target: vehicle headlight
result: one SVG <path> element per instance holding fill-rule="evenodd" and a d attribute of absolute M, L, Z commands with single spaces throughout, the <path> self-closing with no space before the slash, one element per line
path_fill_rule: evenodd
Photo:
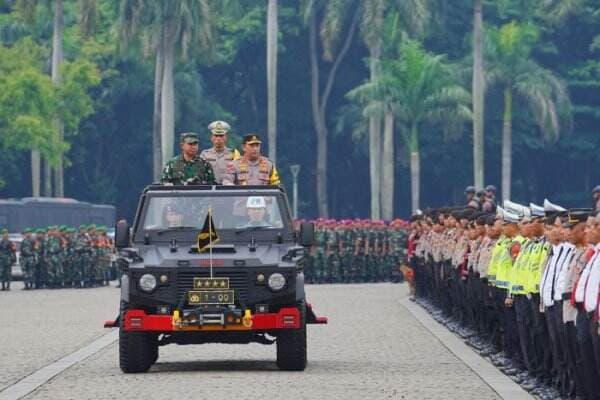
<path fill-rule="evenodd" d="M 139 281 L 139 285 L 141 290 L 145 292 L 151 292 L 155 289 L 157 285 L 157 281 L 155 276 L 151 274 L 146 274 L 142 275 Z"/>
<path fill-rule="evenodd" d="M 274 273 L 272 274 L 271 274 L 268 280 L 268 284 L 269 288 L 275 291 L 281 290 L 285 285 L 286 283 L 286 278 L 280 273 Z"/>

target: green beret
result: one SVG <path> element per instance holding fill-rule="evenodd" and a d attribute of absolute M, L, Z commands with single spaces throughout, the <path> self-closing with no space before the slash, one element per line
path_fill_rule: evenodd
<path fill-rule="evenodd" d="M 23 230 L 22 232 L 23 234 L 32 233 L 32 229 L 28 227 L 24 229 Z"/>
<path fill-rule="evenodd" d="M 96 229 L 96 225 L 94 224 L 90 224 L 90 226 L 89 224 L 87 228 L 88 232 L 90 230 L 94 230 Z"/>
<path fill-rule="evenodd" d="M 86 225 L 82 224 L 79 226 L 79 230 L 83 230 L 87 229 Z"/>
<path fill-rule="evenodd" d="M 4 229 L 0 230 L 0 233 L 3 234 L 8 234 L 8 230 L 6 228 L 2 228 Z"/>
<path fill-rule="evenodd" d="M 40 234 L 45 233 L 45 230 L 41 228 L 39 228 L 35 230 L 36 235 L 37 234 Z"/>

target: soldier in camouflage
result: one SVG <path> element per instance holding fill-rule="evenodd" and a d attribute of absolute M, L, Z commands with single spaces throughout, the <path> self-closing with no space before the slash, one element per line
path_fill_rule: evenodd
<path fill-rule="evenodd" d="M 62 282 L 63 276 L 61 255 L 63 250 L 63 245 L 57 225 L 49 227 L 47 242 L 47 283 L 50 288 L 57 288 L 62 286 Z"/>
<path fill-rule="evenodd" d="M 12 265 L 16 260 L 16 246 L 9 238 L 8 229 L 3 229 L 0 233 L 2 236 L 0 240 L 0 269 L 1 291 L 10 290 L 11 276 Z"/>
<path fill-rule="evenodd" d="M 35 263 L 34 276 L 35 288 L 39 289 L 43 288 L 46 283 L 47 271 L 47 244 L 46 231 L 40 228 L 36 230 L 36 236 L 35 240 L 36 242 L 35 253 L 36 265 Z"/>
<path fill-rule="evenodd" d="M 26 290 L 33 289 L 34 283 L 34 277 L 36 262 L 36 242 L 32 235 L 32 231 L 29 227 L 22 231 L 23 237 L 20 248 L 20 265 L 23 273 L 24 289 Z"/>
<path fill-rule="evenodd" d="M 79 227 L 79 232 L 75 238 L 74 253 L 75 251 L 75 266 L 74 270 L 76 285 L 76 287 L 82 288 L 86 286 L 87 278 L 87 270 L 90 262 L 91 250 L 90 242 L 86 227 L 84 224 Z"/>
<path fill-rule="evenodd" d="M 161 183 L 169 185 L 185 185 L 189 184 L 208 185 L 212 185 L 216 184 L 215 176 L 211 164 L 198 156 L 198 136 L 194 133 L 182 133 L 180 142 L 181 154 L 168 161 L 163 170 L 161 179 Z"/>

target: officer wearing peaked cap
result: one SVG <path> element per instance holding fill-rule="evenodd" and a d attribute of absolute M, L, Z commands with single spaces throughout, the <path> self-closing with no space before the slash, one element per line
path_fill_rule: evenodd
<path fill-rule="evenodd" d="M 568 211 L 564 208 L 551 202 L 547 199 L 545 199 L 543 205 L 545 212 L 564 213 Z"/>
<path fill-rule="evenodd" d="M 228 185 L 280 185 L 280 180 L 275 165 L 268 158 L 261 155 L 261 141 L 259 135 L 255 134 L 244 135 L 243 144 L 244 155 L 240 158 L 231 162 L 228 164 L 226 173 L 223 179 L 223 184 Z"/>
<path fill-rule="evenodd" d="M 211 133 L 211 142 L 214 147 L 203 150 L 200 154 L 200 158 L 208 162 L 212 166 L 216 182 L 221 184 L 226 173 L 228 163 L 229 163 L 241 157 L 237 149 L 232 149 L 226 146 L 227 142 L 227 134 L 231 128 L 227 122 L 223 121 L 215 121 L 208 125 L 208 129 Z"/>

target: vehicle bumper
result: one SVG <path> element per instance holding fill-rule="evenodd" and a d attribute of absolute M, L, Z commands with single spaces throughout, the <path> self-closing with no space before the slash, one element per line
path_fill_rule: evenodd
<path fill-rule="evenodd" d="M 241 323 L 211 324 L 186 324 L 185 321 L 172 315 L 161 315 L 147 314 L 144 310 L 136 309 L 128 310 L 123 316 L 122 326 L 125 331 L 141 331 L 163 333 L 170 332 L 193 331 L 256 331 L 260 332 L 283 329 L 299 329 L 301 321 L 300 313 L 298 309 L 294 307 L 280 309 L 278 313 L 262 313 L 252 315 Z"/>

